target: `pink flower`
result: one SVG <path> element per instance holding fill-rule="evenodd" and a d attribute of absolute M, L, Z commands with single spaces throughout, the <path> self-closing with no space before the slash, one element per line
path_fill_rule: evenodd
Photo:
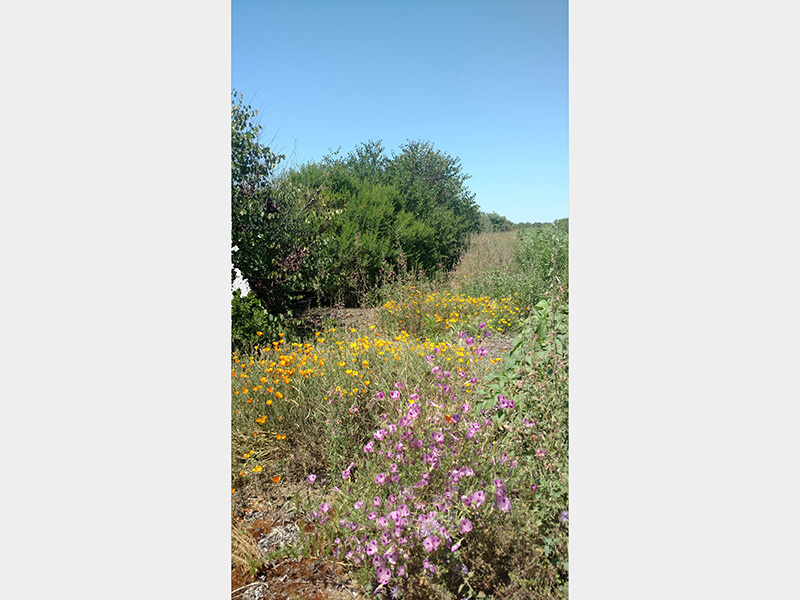
<path fill-rule="evenodd" d="M 400 392 L 396 390 L 392 390 L 389 394 L 392 400 L 398 400 L 400 397 Z"/>
<path fill-rule="evenodd" d="M 509 498 L 501 494 L 497 494 L 497 508 L 504 512 L 508 512 L 511 507 L 511 503 Z"/>
<path fill-rule="evenodd" d="M 397 390 L 403 390 L 404 388 L 404 383 L 401 381 L 399 381 L 395 383 L 395 388 L 396 386 Z"/>
<path fill-rule="evenodd" d="M 381 501 L 380 497 L 376 496 L 375 496 L 372 502 L 373 507 L 378 507 L 381 505 Z"/>
<path fill-rule="evenodd" d="M 380 585 L 385 585 L 390 581 L 391 575 L 391 569 L 384 567 L 377 567 L 377 580 Z"/>
<path fill-rule="evenodd" d="M 435 536 L 430 535 L 423 540 L 423 546 L 427 553 L 431 553 L 437 549 L 441 542 L 439 538 Z"/>
<path fill-rule="evenodd" d="M 430 562 L 426 556 L 423 562 L 423 568 L 430 570 L 431 573 L 435 573 L 436 569 L 436 567 L 431 563 Z"/>
<path fill-rule="evenodd" d="M 369 441 L 364 447 L 364 452 L 373 452 L 374 450 L 374 446 L 372 441 Z"/>
<path fill-rule="evenodd" d="M 382 472 L 375 476 L 375 481 L 377 485 L 382 485 L 386 483 L 387 475 L 383 472 Z"/>
<path fill-rule="evenodd" d="M 326 502 L 325 502 L 321 504 L 320 509 L 322 512 L 327 514 L 330 510 L 330 504 Z"/>
<path fill-rule="evenodd" d="M 459 530 L 461 534 L 465 534 L 472 530 L 473 526 L 470 520 L 466 518 L 462 518 Z"/>
<path fill-rule="evenodd" d="M 486 496 L 485 492 L 482 490 L 478 490 L 470 496 L 470 503 L 476 507 L 474 508 L 478 508 L 485 502 Z"/>
<path fill-rule="evenodd" d="M 309 484 L 313 484 L 315 481 L 317 477 L 315 474 L 310 474 L 307 478 L 307 480 Z"/>

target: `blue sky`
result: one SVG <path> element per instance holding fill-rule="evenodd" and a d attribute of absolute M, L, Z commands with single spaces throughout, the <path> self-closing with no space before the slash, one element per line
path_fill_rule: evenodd
<path fill-rule="evenodd" d="M 428 140 L 445 153 L 461 159 L 462 170 L 472 176 L 467 183 L 482 211 L 497 212 L 515 222 L 551 221 L 568 215 L 568 0 L 440 1 L 272 1 L 232 0 L 232 85 L 261 115 L 265 141 L 273 140 L 272 149 L 291 157 L 296 164 L 319 160 L 331 149 L 341 148 L 345 154 L 366 140 L 381 140 L 389 154 L 407 140 Z"/>

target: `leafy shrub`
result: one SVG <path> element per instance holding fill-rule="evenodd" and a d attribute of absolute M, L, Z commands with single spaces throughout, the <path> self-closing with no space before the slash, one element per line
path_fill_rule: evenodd
<path fill-rule="evenodd" d="M 291 320 L 284 314 L 273 315 L 266 311 L 262 304 L 254 294 L 241 295 L 241 291 L 236 289 L 232 299 L 231 328 L 232 350 L 252 351 L 255 346 L 259 344 L 261 339 L 277 339 L 280 334 L 292 328 Z M 287 314 L 291 318 L 291 311 Z"/>

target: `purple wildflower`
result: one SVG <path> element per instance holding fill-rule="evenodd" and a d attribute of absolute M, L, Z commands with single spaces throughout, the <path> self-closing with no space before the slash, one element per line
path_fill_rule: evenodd
<path fill-rule="evenodd" d="M 307 480 L 309 484 L 313 484 L 315 481 L 317 477 L 315 474 L 310 474 L 307 478 Z"/>
<path fill-rule="evenodd" d="M 465 534 L 472 530 L 473 526 L 471 522 L 468 518 L 462 518 L 459 530 L 461 534 Z"/>
<path fill-rule="evenodd" d="M 390 581 L 391 575 L 391 569 L 384 567 L 377 567 L 377 580 L 380 585 L 385 585 Z"/>
<path fill-rule="evenodd" d="M 427 553 L 431 553 L 437 549 L 441 542 L 439 538 L 435 536 L 430 535 L 423 540 L 423 546 Z"/>
<path fill-rule="evenodd" d="M 479 490 L 475 492 L 470 496 L 470 503 L 476 507 L 474 508 L 478 508 L 485 502 L 486 496 L 485 492 L 483 490 Z"/>
<path fill-rule="evenodd" d="M 497 508 L 504 512 L 508 512 L 511 508 L 511 504 L 510 499 L 506 496 L 502 494 L 497 494 Z"/>

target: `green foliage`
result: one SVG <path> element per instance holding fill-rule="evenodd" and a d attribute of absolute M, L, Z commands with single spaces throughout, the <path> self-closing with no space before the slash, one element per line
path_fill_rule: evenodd
<path fill-rule="evenodd" d="M 236 290 L 232 299 L 231 328 L 232 350 L 236 350 L 248 352 L 258 345 L 261 339 L 277 339 L 279 334 L 291 328 L 291 323 L 284 314 L 274 315 L 266 311 L 259 300 L 252 293 L 242 296 L 240 290 Z M 263 337 L 256 332 L 261 332 Z M 287 316 L 291 319 L 291 313 Z"/>
<path fill-rule="evenodd" d="M 510 231 L 515 225 L 505 217 L 500 215 L 495 212 L 489 213 L 480 212 L 480 230 L 482 233 L 493 232 Z"/>
<path fill-rule="evenodd" d="M 553 224 L 547 224 L 541 227 L 522 230 L 518 232 L 520 243 L 516 252 L 515 257 L 520 272 L 528 274 L 526 283 L 529 288 L 529 295 L 526 299 L 531 305 L 535 304 L 545 296 L 544 292 L 552 287 L 560 287 L 564 299 L 568 301 L 568 287 L 569 279 L 568 260 L 569 256 L 568 235 L 568 219 L 562 219 Z"/>
<path fill-rule="evenodd" d="M 389 182 L 397 188 L 402 202 L 402 208 L 436 231 L 435 245 L 432 249 L 435 262 L 448 271 L 455 264 L 469 234 L 480 230 L 479 211 L 474 199 L 475 195 L 468 190 L 464 182 L 471 177 L 463 172 L 458 158 L 454 158 L 434 148 L 432 143 L 425 141 L 410 141 L 400 147 L 400 153 L 393 155 L 386 167 L 386 175 Z"/>
<path fill-rule="evenodd" d="M 251 290 L 269 312 L 279 314 L 308 302 L 315 297 L 320 271 L 313 258 L 331 217 L 331 211 L 326 205 L 326 198 L 314 189 L 294 182 L 288 177 L 276 177 L 272 171 L 282 158 L 258 142 L 262 127 L 257 122 L 258 112 L 243 104 L 240 95 L 234 92 L 232 103 L 232 183 L 231 192 L 232 226 L 232 263 L 249 283 Z"/>

